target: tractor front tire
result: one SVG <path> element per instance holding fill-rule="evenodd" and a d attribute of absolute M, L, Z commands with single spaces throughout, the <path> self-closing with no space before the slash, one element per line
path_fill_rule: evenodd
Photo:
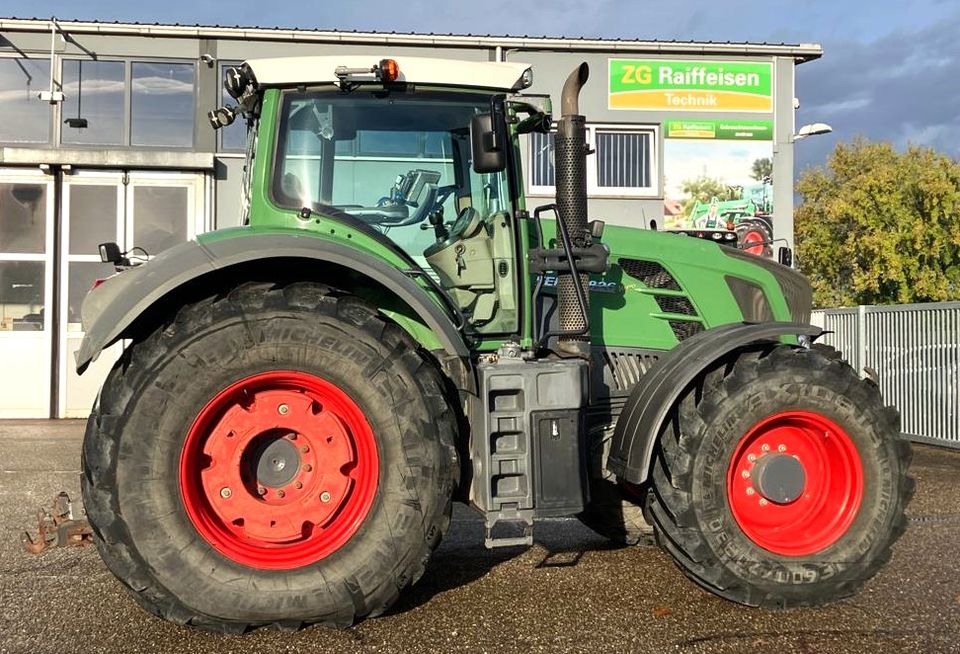
<path fill-rule="evenodd" d="M 821 605 L 855 593 L 890 558 L 892 545 L 905 529 L 905 511 L 914 484 L 907 474 L 911 450 L 899 432 L 899 416 L 895 409 L 883 406 L 877 385 L 859 378 L 847 363 L 812 349 L 779 346 L 760 352 L 745 352 L 706 373 L 685 395 L 661 439 L 653 465 L 650 513 L 658 543 L 671 554 L 684 573 L 703 588 L 737 603 L 754 606 L 785 607 Z"/>
<path fill-rule="evenodd" d="M 171 621 L 234 634 L 265 624 L 294 629 L 313 622 L 343 627 L 386 610 L 405 587 L 417 581 L 450 522 L 451 495 L 459 476 L 455 439 L 456 422 L 439 369 L 406 333 L 360 299 L 311 283 L 249 283 L 182 308 L 170 322 L 128 348 L 108 377 L 87 426 L 83 447 L 83 499 L 102 559 L 144 609 Z"/>

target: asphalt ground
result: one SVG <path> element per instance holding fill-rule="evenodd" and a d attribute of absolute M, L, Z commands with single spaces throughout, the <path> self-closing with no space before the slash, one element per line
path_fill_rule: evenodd
<path fill-rule="evenodd" d="M 960 652 L 960 452 L 918 445 L 912 470 L 918 489 L 909 509 L 910 524 L 888 565 L 857 596 L 825 608 L 778 611 L 743 608 L 709 595 L 685 579 L 667 556 L 651 545 L 617 549 L 572 519 L 537 523 L 534 548 L 486 551 L 482 544 L 482 524 L 472 511 L 458 506 L 450 532 L 418 584 L 406 592 L 388 615 L 363 622 L 345 631 L 315 626 L 292 634 L 265 629 L 240 637 L 221 636 L 169 624 L 140 610 L 101 562 L 93 547 L 52 550 L 35 557 L 20 550 L 19 533 L 32 523 L 37 506 L 48 505 L 59 490 L 66 490 L 79 502 L 80 421 L 0 422 L 0 653 L 138 652 L 241 653 L 296 652 L 560 652 L 564 651 L 809 653 L 862 652 Z"/>

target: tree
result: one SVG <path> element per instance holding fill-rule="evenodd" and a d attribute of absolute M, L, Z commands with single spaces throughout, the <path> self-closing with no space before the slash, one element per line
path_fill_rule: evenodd
<path fill-rule="evenodd" d="M 813 284 L 815 305 L 821 307 L 941 301 L 960 299 L 960 163 L 929 148 L 912 146 L 900 154 L 889 144 L 858 139 L 850 144 L 839 144 L 823 167 L 815 167 L 802 173 L 796 189 L 803 198 L 795 214 L 796 245 L 801 268 Z"/>
<path fill-rule="evenodd" d="M 681 184 L 681 191 L 688 197 L 684 202 L 683 211 L 684 215 L 689 215 L 692 207 L 697 202 L 708 203 L 714 198 L 723 201 L 735 199 L 739 197 L 738 189 L 730 187 L 720 180 L 702 175 L 694 179 L 686 180 Z"/>
<path fill-rule="evenodd" d="M 751 176 L 754 180 L 761 181 L 772 179 L 773 169 L 772 159 L 765 157 L 754 160 L 751 170 Z"/>

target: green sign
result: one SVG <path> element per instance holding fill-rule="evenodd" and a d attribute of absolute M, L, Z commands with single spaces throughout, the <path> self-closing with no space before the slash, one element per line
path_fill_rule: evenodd
<path fill-rule="evenodd" d="M 767 62 L 637 59 L 609 59 L 609 108 L 614 109 L 689 111 L 726 111 L 773 112 L 773 63 Z"/>
<path fill-rule="evenodd" d="M 773 141 L 773 120 L 746 121 L 742 120 L 666 120 L 664 126 L 665 138 L 684 139 L 748 140 L 759 141 Z"/>

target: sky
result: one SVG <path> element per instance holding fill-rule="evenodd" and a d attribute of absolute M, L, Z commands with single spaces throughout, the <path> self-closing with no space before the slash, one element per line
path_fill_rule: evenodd
<path fill-rule="evenodd" d="M 46 2 L 39 0 L 0 0 L 0 16 L 45 17 L 193 24 L 246 25 L 381 31 L 458 33 L 615 38 L 817 43 L 824 47 L 824 58 L 799 66 L 795 92 L 800 101 L 796 125 L 826 121 L 835 132 L 797 142 L 795 156 L 798 169 L 823 163 L 838 141 L 849 141 L 857 136 L 890 141 L 901 148 L 910 143 L 930 146 L 960 159 L 960 3 L 956 0 L 672 0 L 663 3 L 640 0 L 554 0 L 545 3 L 526 0 L 403 0 L 334 0 L 290 2 L 166 0 L 162 3 L 101 0 Z"/>

